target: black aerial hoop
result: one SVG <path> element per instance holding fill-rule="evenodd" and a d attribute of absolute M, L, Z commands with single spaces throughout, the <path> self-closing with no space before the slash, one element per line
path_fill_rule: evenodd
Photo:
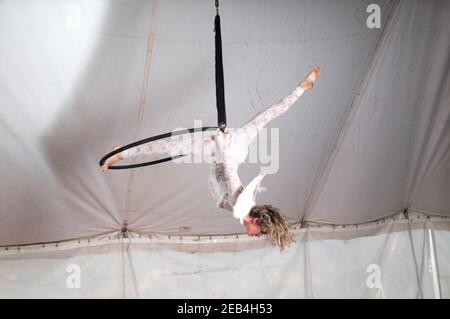
<path fill-rule="evenodd" d="M 215 67 L 216 75 L 215 73 L 216 85 L 216 101 L 218 116 L 218 127 L 209 127 L 193 128 L 161 134 L 134 142 L 119 148 L 107 154 L 98 162 L 101 167 L 107 159 L 123 151 L 137 146 L 173 136 L 188 134 L 191 134 L 195 132 L 203 132 L 205 131 L 219 128 L 224 133 L 226 126 L 226 114 L 225 103 L 224 82 L 222 49 L 221 32 L 219 10 L 219 1 L 215 0 L 216 14 L 214 22 L 215 42 Z M 183 153 L 179 155 L 173 156 L 147 162 L 128 165 L 109 166 L 109 169 L 128 169 L 146 166 L 153 165 L 173 160 L 185 156 Z"/>

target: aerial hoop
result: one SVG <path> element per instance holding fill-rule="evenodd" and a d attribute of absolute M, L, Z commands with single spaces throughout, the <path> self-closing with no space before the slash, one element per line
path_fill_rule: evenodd
<path fill-rule="evenodd" d="M 207 130 L 214 129 L 214 130 L 218 129 L 225 133 L 226 125 L 225 92 L 224 87 L 223 57 L 222 56 L 222 45 L 220 19 L 219 12 L 219 1 L 215 0 L 216 14 L 214 22 L 215 42 L 215 63 L 216 97 L 216 102 L 218 117 L 218 123 L 217 127 L 208 127 L 194 128 L 162 134 L 137 141 L 119 148 L 107 154 L 99 161 L 99 165 L 102 166 L 108 158 L 128 149 L 144 144 L 159 140 L 173 136 L 185 134 L 190 134 L 196 132 L 203 132 Z M 146 166 L 153 165 L 173 160 L 188 155 L 186 154 L 182 154 L 173 156 L 137 164 L 116 166 L 109 166 L 109 169 L 128 169 Z"/>

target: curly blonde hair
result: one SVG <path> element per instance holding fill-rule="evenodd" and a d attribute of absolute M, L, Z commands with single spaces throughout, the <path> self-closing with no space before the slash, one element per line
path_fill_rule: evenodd
<path fill-rule="evenodd" d="M 270 205 L 257 205 L 252 207 L 249 214 L 252 217 L 257 218 L 257 222 L 262 228 L 262 232 L 266 237 L 272 244 L 274 246 L 276 245 L 280 247 L 281 251 L 283 251 L 285 247 L 290 245 L 290 243 L 294 242 L 293 234 L 289 230 L 289 225 L 286 217 L 279 209 L 274 207 Z"/>

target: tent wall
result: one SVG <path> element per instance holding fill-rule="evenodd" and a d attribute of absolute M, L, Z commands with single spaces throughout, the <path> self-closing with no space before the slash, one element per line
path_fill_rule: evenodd
<path fill-rule="evenodd" d="M 166 238 L 155 236 L 151 238 L 140 237 L 129 234 L 129 238 L 106 237 L 87 240 L 41 246 L 13 247 L 0 251 L 0 298 L 216 298 L 449 298 L 450 277 L 448 239 L 450 224 L 447 218 L 428 218 L 423 215 L 410 214 L 408 220 L 402 215 L 366 225 L 341 227 L 313 226 L 296 231 L 296 243 L 280 254 L 279 250 L 268 246 L 264 240 L 248 238 L 241 236 L 203 238 L 179 237 Z M 433 281 L 432 255 L 437 259 L 437 281 Z M 74 267 L 78 267 L 80 278 L 78 289 L 74 284 Z M 434 252 L 430 250 L 428 232 L 432 233 Z"/>

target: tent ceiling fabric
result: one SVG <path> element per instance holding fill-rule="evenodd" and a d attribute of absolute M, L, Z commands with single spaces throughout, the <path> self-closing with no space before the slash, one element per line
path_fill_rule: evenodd
<path fill-rule="evenodd" d="M 207 189 L 208 165 L 167 163 L 138 170 L 101 172 L 97 162 L 115 144 L 124 145 L 138 139 L 193 125 L 197 118 L 204 125 L 215 125 L 214 46 L 213 22 L 215 10 L 213 1 L 88 1 L 72 2 L 8 0 L 0 2 L 0 177 L 0 246 L 65 240 L 120 230 L 125 222 L 131 230 L 144 233 L 221 234 L 241 232 L 241 226 L 228 212 L 216 209 Z M 256 113 L 288 94 L 312 66 L 322 66 L 322 76 L 315 89 L 307 93 L 284 115 L 270 123 L 269 127 L 280 129 L 279 171 L 263 180 L 268 191 L 260 194 L 257 201 L 280 207 L 293 222 L 305 216 L 309 221 L 343 224 L 368 222 L 409 207 L 426 213 L 450 216 L 450 18 L 450 4 L 446 1 L 372 1 L 382 7 L 382 24 L 393 11 L 390 29 L 383 35 L 380 29 L 367 29 L 366 22 L 368 1 L 229 1 L 221 3 L 226 102 L 229 127 L 239 127 Z M 239 171 L 244 184 L 248 183 L 263 164 L 244 164 Z"/>

